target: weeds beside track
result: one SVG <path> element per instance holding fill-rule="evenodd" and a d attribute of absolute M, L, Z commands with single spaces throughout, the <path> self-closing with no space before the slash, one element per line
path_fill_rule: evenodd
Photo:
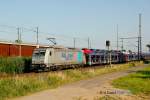
<path fill-rule="evenodd" d="M 130 67 L 134 67 L 136 65 L 140 65 L 143 63 L 129 63 L 127 64 L 121 64 L 115 65 L 111 67 L 106 66 L 103 68 L 102 69 L 100 65 L 99 69 L 98 67 L 94 68 L 85 68 L 83 71 L 83 68 L 75 69 L 71 69 L 60 71 L 51 72 L 39 73 L 20 74 L 15 74 L 15 75 L 3 78 L 0 79 L 0 99 L 2 100 L 4 99 L 16 97 L 26 95 L 35 92 L 47 89 L 55 88 L 68 83 L 78 81 L 80 80 L 89 78 L 104 74 L 108 73 L 115 72 L 127 69 Z"/>

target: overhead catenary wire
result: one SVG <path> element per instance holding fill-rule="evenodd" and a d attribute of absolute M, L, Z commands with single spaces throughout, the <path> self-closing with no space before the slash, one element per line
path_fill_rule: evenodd
<path fill-rule="evenodd" d="M 48 34 L 54 36 L 61 37 L 64 38 L 62 37 L 67 38 L 73 38 L 73 36 L 64 35 L 53 33 L 46 32 L 38 31 L 39 34 Z M 22 33 L 27 32 L 37 32 L 37 27 L 29 29 L 30 28 L 21 27 L 20 28 L 22 31 Z M 18 27 L 14 26 L 6 25 L 0 25 L 0 27 L 2 27 L 11 28 L 16 30 Z M 75 37 L 76 39 L 80 39 L 86 41 L 87 41 L 87 38 Z"/>

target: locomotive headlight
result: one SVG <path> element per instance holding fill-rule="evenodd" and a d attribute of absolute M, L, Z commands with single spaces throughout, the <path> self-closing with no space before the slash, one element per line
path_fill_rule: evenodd
<path fill-rule="evenodd" d="M 42 66 L 43 67 L 45 67 L 44 63 Z"/>
<path fill-rule="evenodd" d="M 44 64 L 42 64 L 41 67 L 46 67 L 46 65 Z"/>

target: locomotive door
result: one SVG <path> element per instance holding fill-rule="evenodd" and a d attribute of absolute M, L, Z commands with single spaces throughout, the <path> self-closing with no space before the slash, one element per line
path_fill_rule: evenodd
<path fill-rule="evenodd" d="M 54 49 L 49 49 L 48 52 L 49 50 L 48 55 L 48 64 L 49 66 L 53 66 L 54 64 Z"/>

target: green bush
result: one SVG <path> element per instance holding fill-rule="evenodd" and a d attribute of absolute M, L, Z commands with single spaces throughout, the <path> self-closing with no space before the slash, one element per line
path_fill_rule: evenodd
<path fill-rule="evenodd" d="M 19 73 L 28 72 L 30 67 L 31 59 L 30 57 L 0 57 L 0 72 L 9 73 Z"/>
<path fill-rule="evenodd" d="M 149 64 L 150 62 L 149 60 L 144 60 L 145 65 L 146 64 Z"/>

